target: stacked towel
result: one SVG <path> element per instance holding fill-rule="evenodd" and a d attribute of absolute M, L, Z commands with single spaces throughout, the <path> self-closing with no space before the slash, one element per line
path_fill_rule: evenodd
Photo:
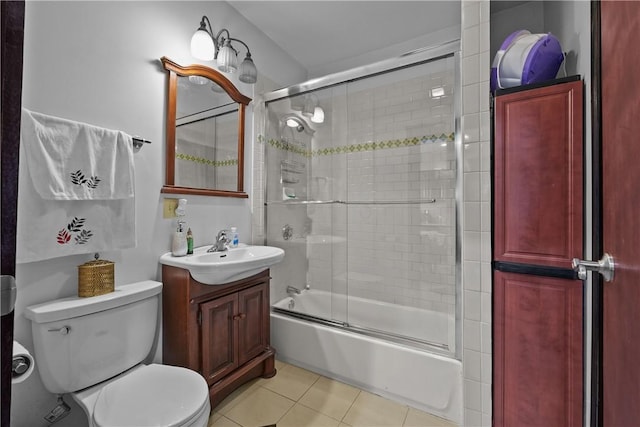
<path fill-rule="evenodd" d="M 19 191 L 19 211 L 17 237 L 17 262 L 29 262 L 69 255 L 134 247 L 136 243 L 133 154 L 131 137 L 122 132 L 36 113 L 23 109 L 21 129 L 21 145 Z"/>

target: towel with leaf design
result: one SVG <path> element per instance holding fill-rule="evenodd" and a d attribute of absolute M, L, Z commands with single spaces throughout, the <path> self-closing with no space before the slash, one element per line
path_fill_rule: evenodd
<path fill-rule="evenodd" d="M 23 110 L 21 131 L 16 261 L 20 263 L 31 262 L 71 255 L 108 251 L 135 247 L 136 243 L 133 160 L 127 158 L 126 149 L 132 154 L 130 137 L 125 134 L 96 127 Z M 79 149 L 77 153 L 70 149 L 71 144 Z"/>
<path fill-rule="evenodd" d="M 43 199 L 68 200 L 102 200 L 121 199 L 133 197 L 134 191 L 134 172 L 132 138 L 122 131 L 106 129 L 83 123 L 42 114 L 23 109 L 21 130 L 26 150 L 26 160 L 30 165 L 30 174 L 37 192 Z"/>

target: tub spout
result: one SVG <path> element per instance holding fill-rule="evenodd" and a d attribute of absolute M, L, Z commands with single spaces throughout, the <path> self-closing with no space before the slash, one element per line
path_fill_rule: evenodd
<path fill-rule="evenodd" d="M 301 290 L 295 287 L 291 286 L 287 286 L 286 290 L 287 294 L 291 295 L 292 294 L 301 294 Z"/>

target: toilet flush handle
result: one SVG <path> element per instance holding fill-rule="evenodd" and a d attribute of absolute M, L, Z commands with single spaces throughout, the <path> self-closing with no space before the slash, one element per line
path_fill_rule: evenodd
<path fill-rule="evenodd" d="M 65 335 L 69 334 L 71 330 L 70 326 L 66 326 L 66 325 L 62 327 L 57 329 L 50 329 L 47 331 L 52 332 L 58 332 L 63 335 Z"/>

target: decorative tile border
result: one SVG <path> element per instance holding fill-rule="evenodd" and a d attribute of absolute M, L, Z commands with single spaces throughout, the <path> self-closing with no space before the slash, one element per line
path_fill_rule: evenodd
<path fill-rule="evenodd" d="M 216 160 L 211 160 L 206 158 L 182 153 L 176 153 L 176 158 L 182 160 L 190 161 L 195 163 L 202 164 L 209 166 L 217 167 L 234 166 L 238 166 L 238 160 L 236 159 L 215 161 Z"/>
<path fill-rule="evenodd" d="M 279 140 L 273 139 L 266 140 L 268 144 L 275 148 L 295 153 L 307 157 L 313 157 L 317 156 L 370 151 L 414 146 L 424 144 L 438 142 L 453 142 L 455 138 L 455 133 L 444 134 L 438 135 L 435 134 L 426 136 L 375 142 L 361 143 L 336 147 L 331 147 L 315 150 L 308 150 L 303 148 L 298 145 Z M 258 135 L 258 142 L 265 142 L 265 139 L 262 135 Z"/>

